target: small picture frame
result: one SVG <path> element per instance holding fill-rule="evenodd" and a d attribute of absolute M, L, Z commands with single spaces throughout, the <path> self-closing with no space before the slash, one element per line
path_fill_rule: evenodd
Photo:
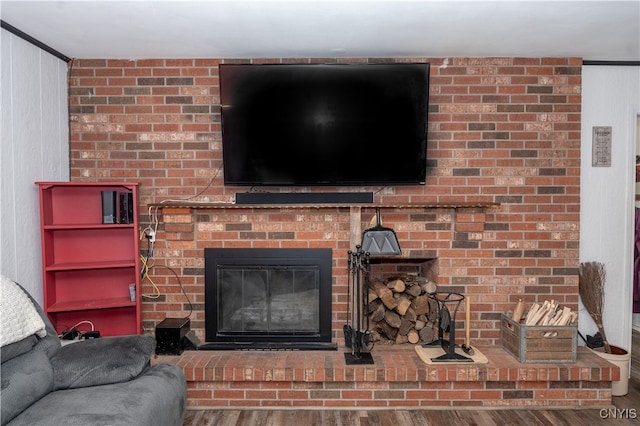
<path fill-rule="evenodd" d="M 592 167 L 611 167 L 612 141 L 612 126 L 594 126 L 592 132 Z"/>

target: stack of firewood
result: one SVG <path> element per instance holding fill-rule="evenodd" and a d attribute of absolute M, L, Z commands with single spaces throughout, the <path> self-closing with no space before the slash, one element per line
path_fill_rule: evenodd
<path fill-rule="evenodd" d="M 525 325 L 530 326 L 565 326 L 570 325 L 576 322 L 578 317 L 578 313 L 573 311 L 567 307 L 560 308 L 556 300 L 547 301 L 547 300 L 541 305 L 537 303 L 533 303 L 527 314 L 525 321 Z"/>
<path fill-rule="evenodd" d="M 437 291 L 437 286 L 434 282 L 423 277 L 412 276 L 390 278 L 386 280 L 374 279 L 369 282 L 367 312 L 369 316 L 371 341 L 387 344 L 430 342 L 434 340 L 434 326 L 437 320 L 437 302 L 429 298 L 429 294 Z"/>

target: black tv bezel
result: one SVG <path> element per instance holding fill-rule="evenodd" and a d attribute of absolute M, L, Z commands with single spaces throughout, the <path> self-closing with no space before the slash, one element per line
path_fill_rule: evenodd
<path fill-rule="evenodd" d="M 423 96 L 424 103 L 420 107 L 424 114 L 422 135 L 421 140 L 416 143 L 422 146 L 416 150 L 420 157 L 420 171 L 416 174 L 416 178 L 400 179 L 386 175 L 376 178 L 358 179 L 344 176 L 340 179 L 326 180 L 316 179 L 312 181 L 300 181 L 295 179 L 290 181 L 268 181 L 257 179 L 230 179 L 226 171 L 224 175 L 224 184 L 229 186 L 270 187 L 315 187 L 319 186 L 332 187 L 359 186 L 390 186 L 413 185 L 425 185 L 426 181 L 427 167 L 428 122 L 430 75 L 430 62 L 382 62 L 370 63 L 355 62 L 351 63 L 267 63 L 263 64 L 245 63 L 219 64 L 222 129 L 223 165 L 225 171 L 231 169 L 229 157 L 224 154 L 226 144 L 224 119 L 225 113 L 224 92 L 225 88 L 223 74 L 225 68 L 240 67 L 274 68 L 279 67 L 285 69 L 296 67 L 320 69 L 318 68 L 352 67 L 364 70 L 375 67 L 419 67 L 425 78 Z M 384 157 L 384 151 L 379 154 Z"/>

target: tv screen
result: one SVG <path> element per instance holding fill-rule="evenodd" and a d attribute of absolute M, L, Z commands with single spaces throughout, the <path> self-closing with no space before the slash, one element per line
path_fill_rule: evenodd
<path fill-rule="evenodd" d="M 219 69 L 222 122 L 224 180 L 227 185 L 309 186 L 314 185 L 391 185 L 424 184 L 426 173 L 426 149 L 429 81 L 429 63 L 386 63 L 377 64 L 221 64 Z"/>

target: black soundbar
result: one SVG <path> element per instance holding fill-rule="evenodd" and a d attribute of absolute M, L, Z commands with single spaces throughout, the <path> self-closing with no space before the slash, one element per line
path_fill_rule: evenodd
<path fill-rule="evenodd" d="M 323 192 L 303 193 L 305 192 L 295 193 L 247 192 L 245 193 L 236 193 L 235 200 L 236 204 L 324 204 L 353 203 L 373 203 L 373 192 Z"/>

